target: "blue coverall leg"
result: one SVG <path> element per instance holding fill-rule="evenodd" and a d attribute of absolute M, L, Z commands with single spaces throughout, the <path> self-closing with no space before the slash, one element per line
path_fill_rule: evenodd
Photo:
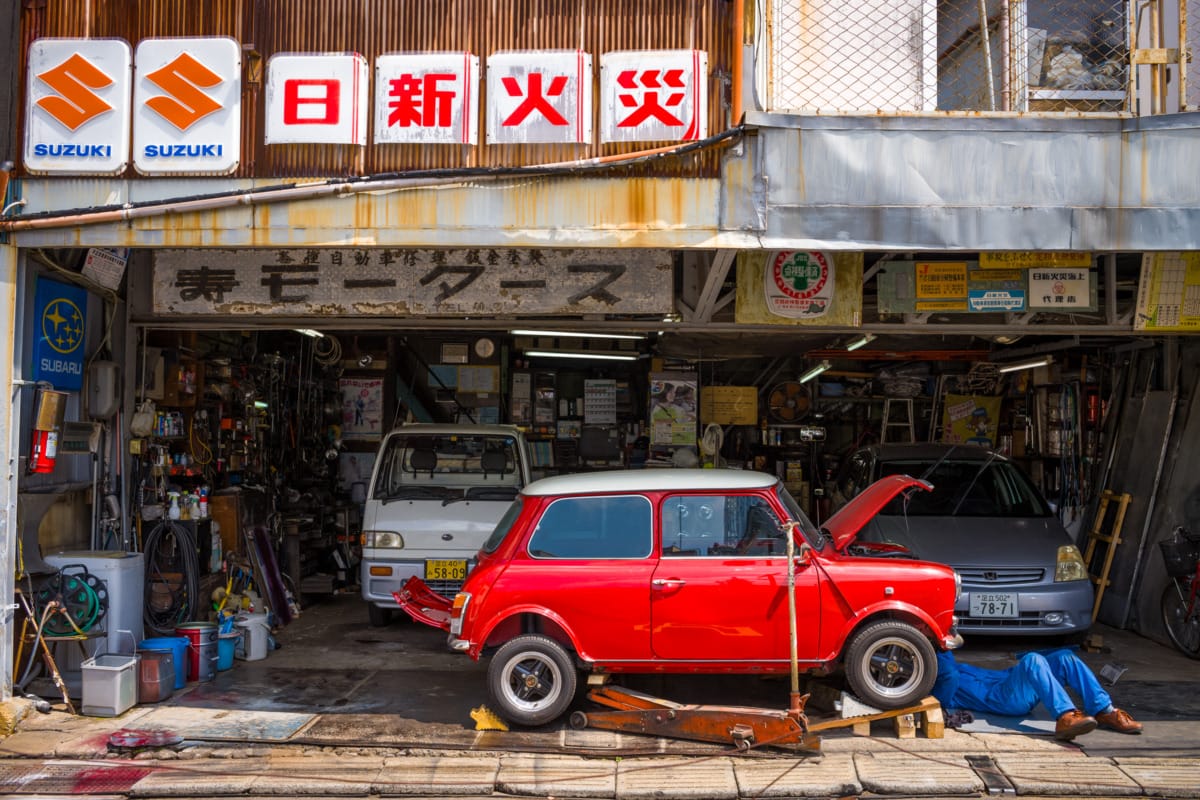
<path fill-rule="evenodd" d="M 1026 653 L 1007 673 L 1006 677 L 989 691 L 987 701 L 999 713 L 1017 716 L 1027 713 L 1040 701 L 1056 718 L 1075 708 L 1075 704 L 1063 687 L 1068 686 L 1079 692 L 1082 698 L 1085 713 L 1093 715 L 1110 707 L 1111 701 L 1087 666 L 1066 648 L 1045 653 Z"/>

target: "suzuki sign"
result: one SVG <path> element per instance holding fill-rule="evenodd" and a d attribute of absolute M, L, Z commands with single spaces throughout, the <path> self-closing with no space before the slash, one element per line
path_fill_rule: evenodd
<path fill-rule="evenodd" d="M 134 89 L 134 165 L 138 172 L 146 175 L 189 173 L 227 174 L 236 168 L 240 160 L 240 121 L 241 73 L 240 46 L 235 40 L 224 38 L 194 38 L 190 39 L 150 39 L 142 41 L 136 49 L 136 71 Z"/>
<path fill-rule="evenodd" d="M 29 52 L 24 161 L 29 171 L 36 173 L 118 174 L 127 168 L 130 140 L 129 124 L 131 53 L 127 42 L 117 39 L 41 39 L 32 44 Z"/>

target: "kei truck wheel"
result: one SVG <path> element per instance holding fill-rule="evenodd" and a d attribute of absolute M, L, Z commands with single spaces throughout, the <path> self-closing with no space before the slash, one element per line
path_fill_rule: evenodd
<path fill-rule="evenodd" d="M 932 644 L 921 632 L 909 624 L 893 620 L 885 620 L 865 626 L 852 637 L 846 649 L 844 669 L 851 689 L 858 698 L 869 705 L 885 710 L 900 708 L 916 704 L 930 693 L 937 676 L 936 653 Z"/>
<path fill-rule="evenodd" d="M 562 715 L 574 699 L 578 676 L 573 660 L 565 648 L 551 638 L 539 635 L 522 635 L 507 642 L 496 651 L 489 665 L 487 677 L 488 692 L 498 714 L 510 722 L 526 726 L 540 726 Z"/>

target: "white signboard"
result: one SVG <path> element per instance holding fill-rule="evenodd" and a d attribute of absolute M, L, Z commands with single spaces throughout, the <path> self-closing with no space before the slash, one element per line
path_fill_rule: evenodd
<path fill-rule="evenodd" d="M 665 51 L 620 51 L 601 55 L 601 142 L 668 141 L 694 141 L 707 136 L 707 52 L 692 50 L 669 50 Z"/>
<path fill-rule="evenodd" d="M 422 54 L 396 54 L 381 56 L 376 60 L 374 123 L 374 140 L 378 143 L 478 144 L 479 58 L 465 51 Z"/>
<path fill-rule="evenodd" d="M 240 250 L 161 250 L 154 253 L 153 312 L 160 315 L 188 314 L 369 315 L 390 316 L 455 315 L 666 314 L 673 309 L 672 253 L 663 250 L 477 249 L 380 249 Z"/>
<path fill-rule="evenodd" d="M 236 169 L 240 160 L 241 117 L 240 112 L 241 82 L 240 43 L 228 38 L 205 37 L 172 39 L 146 39 L 138 45 L 135 56 L 133 144 L 134 169 L 143 174 L 226 174 Z"/>
<path fill-rule="evenodd" d="M 492 144 L 563 143 L 590 143 L 592 138 L 592 107 L 593 99 L 591 54 L 581 51 L 531 51 L 527 52 L 502 52 L 489 55 L 487 70 L 487 143 Z"/>
<path fill-rule="evenodd" d="M 113 250 L 100 248 L 89 248 L 82 269 L 82 274 L 102 286 L 114 291 L 118 290 L 123 279 L 128 260 L 128 249 Z"/>
<path fill-rule="evenodd" d="M 26 168 L 32 173 L 115 174 L 127 167 L 130 137 L 131 53 L 128 43 L 118 39 L 38 39 L 29 49 L 24 161 Z"/>
<path fill-rule="evenodd" d="M 1028 271 L 1029 282 L 1028 305 L 1030 309 L 1043 310 L 1083 310 L 1092 308 L 1090 278 L 1090 270 L 1085 268 L 1035 268 Z"/>
<path fill-rule="evenodd" d="M 330 55 L 284 54 L 272 56 L 267 64 L 266 119 L 265 144 L 305 143 L 365 145 L 368 108 L 368 66 L 364 57 L 356 53 Z"/>
<path fill-rule="evenodd" d="M 764 272 L 764 290 L 767 309 L 773 314 L 794 319 L 812 319 L 825 315 L 833 303 L 835 284 L 834 261 L 832 254 L 823 252 L 795 251 L 780 251 L 768 260 Z"/>

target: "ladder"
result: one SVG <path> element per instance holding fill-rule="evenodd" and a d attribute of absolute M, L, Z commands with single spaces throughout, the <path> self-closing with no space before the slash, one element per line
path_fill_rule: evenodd
<path fill-rule="evenodd" d="M 901 433 L 906 433 L 908 442 L 915 442 L 914 417 L 913 402 L 912 398 L 896 399 L 886 398 L 884 402 L 880 436 L 880 442 L 885 443 L 889 441 L 889 429 L 901 429 Z M 894 420 L 892 416 L 891 407 L 894 402 L 898 405 L 898 413 L 901 407 L 904 411 L 904 416 L 898 416 Z"/>
<path fill-rule="evenodd" d="M 1121 532 L 1128 507 L 1132 498 L 1129 493 L 1118 493 L 1105 489 L 1100 496 L 1100 501 L 1093 524 L 1088 533 L 1086 547 L 1083 557 L 1091 582 L 1095 585 L 1095 591 L 1092 618 L 1095 622 L 1106 589 L 1111 583 L 1109 576 L 1117 547 L 1121 542 Z M 1099 557 L 1098 543 L 1105 544 L 1102 563 L 1097 573 L 1093 571 L 1093 560 Z M 1105 520 L 1111 502 L 1115 506 L 1116 514 L 1113 520 Z M 1106 522 L 1110 523 L 1108 531 L 1105 532 Z"/>

